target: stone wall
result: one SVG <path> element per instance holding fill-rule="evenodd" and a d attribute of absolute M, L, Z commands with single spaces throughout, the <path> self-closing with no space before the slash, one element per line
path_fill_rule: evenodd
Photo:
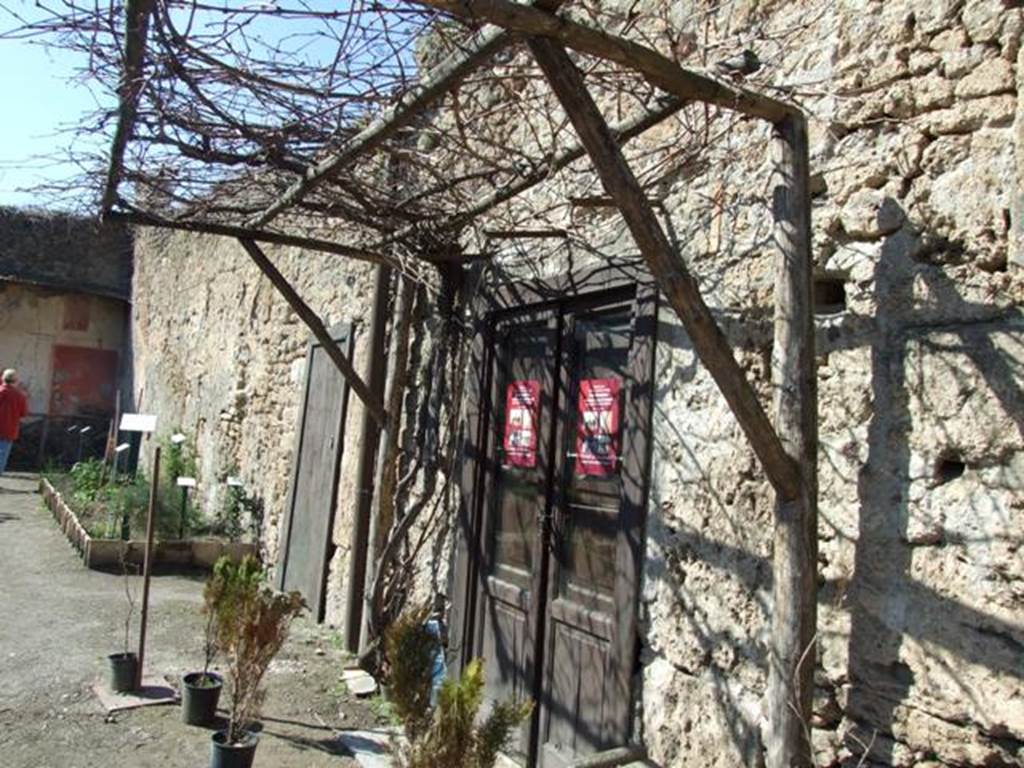
<path fill-rule="evenodd" d="M 1024 579 L 1021 458 L 1024 373 L 1021 369 L 1023 275 L 1011 265 L 1021 146 L 1017 110 L 1021 10 L 996 2 L 733 3 L 713 16 L 719 44 L 757 47 L 767 65 L 756 79 L 791 90 L 811 115 L 814 253 L 819 272 L 820 550 L 819 654 L 814 739 L 819 765 L 884 764 L 1012 765 L 1024 760 L 1024 624 Z M 653 757 L 666 766 L 759 764 L 771 602 L 771 496 L 755 460 L 672 312 L 663 311 L 658 350 L 655 452 L 645 577 L 642 730 Z M 706 151 L 708 170 L 669 186 L 663 200 L 686 257 L 725 324 L 742 363 L 769 403 L 770 328 L 757 320 L 771 309 L 771 245 L 763 229 L 768 210 L 757 193 L 769 176 L 762 131 L 741 126 Z M 672 9 L 684 32 L 696 4 Z"/>
<path fill-rule="evenodd" d="M 263 500 L 266 514 L 262 545 L 268 563 L 276 563 L 281 515 L 286 503 L 310 333 L 234 240 L 143 230 L 137 240 L 134 288 L 135 407 L 158 415 L 158 439 L 182 430 L 198 458 L 198 496 L 207 515 L 216 515 L 223 507 L 228 475 L 241 477 L 248 493 Z M 267 253 L 329 327 L 342 322 L 356 323 L 355 366 L 364 369 L 366 328 L 363 321 L 370 313 L 372 273 L 370 267 L 331 256 L 292 249 L 268 249 Z M 342 582 L 347 572 L 349 538 L 355 497 L 353 473 L 356 452 L 352 446 L 357 435 L 361 408 L 357 397 L 350 395 L 335 534 L 336 552 L 330 568 L 327 620 L 338 623 L 344 614 Z"/>
<path fill-rule="evenodd" d="M 0 207 L 0 278 L 106 296 L 127 300 L 130 294 L 132 263 L 132 244 L 130 232 L 121 226 L 102 225 L 92 220 L 64 214 L 39 212 Z"/>
<path fill-rule="evenodd" d="M 819 275 L 820 513 L 818 680 L 813 736 L 818 765 L 1015 765 L 1024 760 L 1024 560 L 1021 556 L 1024 426 L 1020 184 L 1024 143 L 1019 4 L 1002 0 L 736 2 L 721 4 L 652 1 L 629 4 L 631 31 L 691 66 L 706 66 L 743 48 L 755 48 L 764 65 L 750 85 L 793 97 L 810 115 L 814 257 Z M 661 309 L 656 365 L 654 450 L 643 584 L 637 734 L 663 766 L 759 766 L 771 604 L 772 494 L 754 457 L 672 311 Z M 136 282 L 136 392 L 144 410 L 160 411 L 163 428 L 181 427 L 198 442 L 204 498 L 215 506 L 218 480 L 233 465 L 266 500 L 274 521 L 285 498 L 306 333 L 234 246 L 203 238 L 148 235 L 140 244 Z M 766 128 L 697 107 L 631 144 L 629 152 L 659 204 L 663 219 L 766 406 L 770 403 L 772 263 Z M 563 272 L 570 265 L 635 255 L 630 239 L 614 211 L 577 211 L 566 203 L 573 194 L 597 194 L 597 180 L 579 163 L 507 209 L 532 225 L 566 228 L 568 245 L 532 242 L 499 257 L 487 280 Z M 276 252 L 311 304 L 333 321 L 365 317 L 369 299 L 367 270 L 292 251 Z M 523 146 L 551 135 L 524 121 L 499 128 L 493 146 Z M 338 594 L 348 516 L 339 513 L 331 594 Z M 449 550 L 440 542 L 422 551 L 432 588 Z M 423 362 L 433 329 L 421 322 L 413 349 Z M 416 368 L 416 392 L 430 384 L 430 368 Z M 543 82 L 518 82 L 523 102 Z M 405 432 L 411 457 L 422 431 Z M 409 487 L 431 490 L 421 475 Z M 264 541 L 274 553 L 273 524 Z"/>
<path fill-rule="evenodd" d="M 0 361 L 0 368 L 17 368 L 22 383 L 29 395 L 29 409 L 34 414 L 49 414 L 53 381 L 54 345 L 117 351 L 125 365 L 128 316 L 128 305 L 121 300 L 45 288 L 0 280 Z M 75 313 L 77 322 L 67 322 L 69 311 Z"/>
<path fill-rule="evenodd" d="M 1021 450 L 1024 445 L 1020 247 L 1021 129 L 1021 9 L 1007 2 L 800 2 L 669 3 L 653 2 L 603 4 L 607 19 L 691 67 L 707 67 L 747 47 L 756 51 L 763 65 L 747 83 L 796 100 L 809 114 L 821 430 L 818 679 L 813 737 L 818 765 L 1015 765 L 1024 760 L 1024 579 Z M 642 648 L 637 731 L 662 766 L 757 766 L 761 760 L 771 607 L 772 495 L 755 458 L 673 312 L 661 310 L 655 389 L 655 438 L 642 603 Z M 697 107 L 630 144 L 627 152 L 753 383 L 769 408 L 773 277 L 767 128 Z M 580 165 L 506 207 L 499 217 L 568 230 L 567 245 L 508 247 L 492 280 L 527 274 L 557 274 L 586 262 L 635 255 L 631 239 L 614 211 L 573 208 L 570 198 L 599 192 L 597 178 Z M 523 122 L 502 129 L 528 147 L 546 132 Z M 611 121 L 622 99 L 598 84 L 598 99 Z M 524 104 L 543 83 L 520 85 Z"/>

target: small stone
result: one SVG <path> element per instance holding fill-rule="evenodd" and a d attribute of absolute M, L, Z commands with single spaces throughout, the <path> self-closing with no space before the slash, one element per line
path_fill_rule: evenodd
<path fill-rule="evenodd" d="M 965 4 L 961 14 L 961 20 L 966 32 L 974 43 L 986 43 L 996 41 L 1002 28 L 1004 16 L 1008 12 L 999 0 L 969 0 Z"/>
<path fill-rule="evenodd" d="M 857 239 L 876 239 L 899 229 L 905 219 L 905 215 L 897 202 L 879 190 L 863 189 L 853 194 L 844 206 L 840 214 L 843 228 L 850 237 Z"/>
<path fill-rule="evenodd" d="M 982 63 L 957 83 L 955 91 L 957 97 L 964 98 L 974 98 L 1012 91 L 1014 87 L 1014 76 L 1012 68 L 1009 62 L 1002 58 L 993 58 Z"/>
<path fill-rule="evenodd" d="M 930 40 L 929 47 L 934 51 L 952 51 L 967 47 L 969 43 L 966 33 L 962 27 L 957 26 L 951 29 L 945 30 L 936 35 Z"/>
<path fill-rule="evenodd" d="M 945 76 L 951 79 L 957 79 L 965 76 L 984 61 L 987 52 L 984 46 L 976 45 L 971 47 L 947 51 L 942 54 L 942 69 Z"/>

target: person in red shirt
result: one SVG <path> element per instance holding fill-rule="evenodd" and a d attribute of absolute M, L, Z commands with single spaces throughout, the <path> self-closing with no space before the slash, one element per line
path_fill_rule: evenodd
<path fill-rule="evenodd" d="M 13 369 L 5 369 L 2 374 L 2 382 L 0 382 L 0 474 L 4 473 L 13 443 L 18 438 L 20 429 L 20 422 L 28 414 L 28 401 L 26 395 L 17 385 L 17 372 Z"/>

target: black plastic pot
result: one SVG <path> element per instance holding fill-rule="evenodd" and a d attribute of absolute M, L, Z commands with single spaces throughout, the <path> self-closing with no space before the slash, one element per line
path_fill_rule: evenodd
<path fill-rule="evenodd" d="M 211 768 L 251 768 L 258 741 L 258 735 L 248 731 L 243 731 L 243 737 L 241 743 L 231 744 L 227 743 L 227 731 L 217 731 L 212 737 Z"/>
<path fill-rule="evenodd" d="M 182 718 L 185 723 L 193 725 L 209 725 L 215 720 L 217 707 L 223 683 L 221 676 L 211 672 L 195 672 L 183 676 L 182 695 Z"/>
<path fill-rule="evenodd" d="M 111 689 L 116 692 L 124 692 L 133 691 L 136 686 L 137 665 L 138 661 L 137 656 L 134 652 L 112 654 L 108 656 L 111 672 Z"/>

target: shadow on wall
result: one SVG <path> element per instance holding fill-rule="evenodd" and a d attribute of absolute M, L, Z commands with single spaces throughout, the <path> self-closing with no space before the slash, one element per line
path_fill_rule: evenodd
<path fill-rule="evenodd" d="M 1006 515 L 987 527 L 981 524 L 969 542 L 940 523 L 931 533 L 910 530 L 921 496 L 958 481 L 966 470 L 1004 465 L 1014 457 L 982 438 L 966 452 L 961 433 L 931 416 L 934 396 L 909 349 L 915 344 L 930 365 L 949 360 L 948 387 L 968 387 L 971 374 L 956 367 L 958 357 L 968 360 L 1000 412 L 1008 415 L 1006 443 L 1020 445 L 1024 437 L 1024 362 L 998 346 L 993 334 L 1024 330 L 1017 313 L 965 299 L 957 284 L 929 262 L 952 244 L 930 241 L 927 226 L 913 232 L 907 224 L 883 238 L 873 280 L 877 310 L 874 319 L 846 316 L 842 335 L 830 333 L 819 354 L 870 345 L 870 391 L 866 454 L 856 479 L 857 529 L 827 534 L 852 539 L 853 572 L 849 580 L 820 581 L 819 605 L 847 612 L 849 622 L 848 665 L 838 679 L 829 680 L 820 668 L 816 713 L 827 702 L 823 727 L 836 733 L 831 765 L 910 765 L 940 756 L 957 764 L 1017 765 L 1024 755 L 1024 735 L 1007 726 L 1000 701 L 981 698 L 978 668 L 1018 683 L 1024 680 L 1024 633 L 1019 625 L 975 607 L 982 599 L 958 599 L 956 577 L 977 580 L 979 596 L 986 587 L 977 548 L 1003 543 L 987 554 L 984 566 L 999 574 L 1000 558 L 1012 556 L 1015 546 Z M 728 731 L 727 737 L 747 766 L 761 763 L 760 733 L 749 706 L 765 682 L 744 675 L 736 657 L 766 672 L 766 636 L 708 619 L 706 606 L 717 601 L 725 614 L 731 593 L 753 602 L 765 629 L 771 616 L 770 504 L 759 467 L 733 467 L 730 488 L 714 482 L 711 462 L 690 447 L 695 442 L 664 412 L 657 419 L 669 482 L 696 486 L 733 543 L 716 542 L 707 517 L 677 530 L 662 516 L 658 498 L 652 497 L 649 533 L 648 577 L 675 596 L 683 611 L 673 619 L 698 647 L 680 652 L 692 669 L 672 658 L 671 664 L 701 686 L 712 685 L 713 719 Z M 771 330 L 728 329 L 742 361 L 763 359 Z M 696 369 L 662 370 L 656 404 L 687 386 Z M 925 430 L 940 445 L 928 446 L 937 457 L 925 479 L 921 474 L 921 435 L 911 429 Z M 644 660 L 647 666 L 666 654 L 652 626 L 647 626 Z M 686 335 L 669 329 L 658 342 L 691 351 Z M 897 202 L 888 197 L 879 211 L 906 219 Z M 968 516 L 976 511 L 973 498 L 964 497 Z M 933 582 L 946 568 L 949 585 Z M 929 343 L 936 333 L 953 342 Z M 978 502 L 998 510 L 998 499 Z M 823 513 L 820 530 L 832 524 Z M 992 489 L 980 484 L 981 493 L 992 496 Z M 930 305 L 920 306 L 923 289 Z M 819 639 L 827 629 L 819 619 Z"/>

